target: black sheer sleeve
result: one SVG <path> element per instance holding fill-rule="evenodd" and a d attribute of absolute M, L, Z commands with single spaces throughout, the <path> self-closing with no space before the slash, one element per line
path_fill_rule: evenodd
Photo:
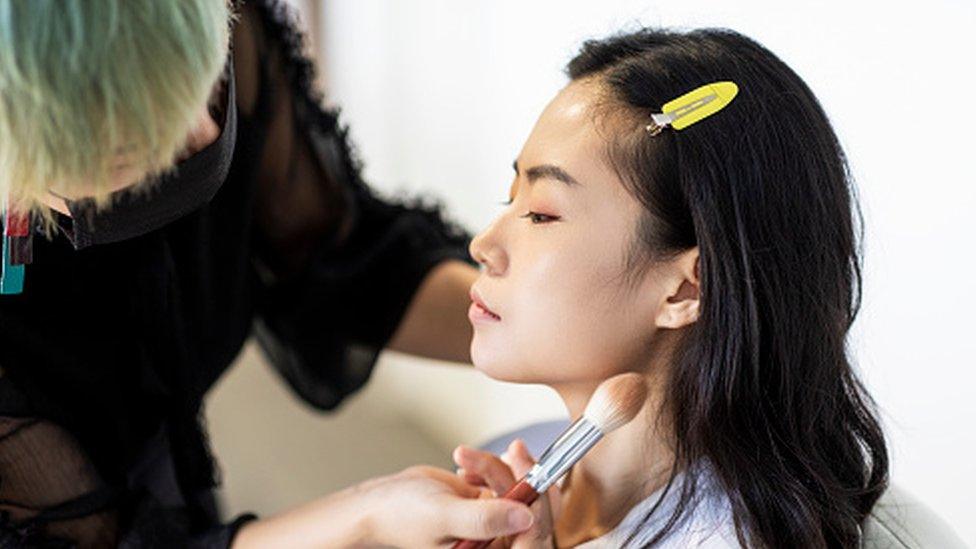
<path fill-rule="evenodd" d="M 378 355 L 393 334 L 423 278 L 436 264 L 450 258 L 467 260 L 467 235 L 444 219 L 436 206 L 382 200 L 365 184 L 337 113 L 321 107 L 321 98 L 313 89 L 314 70 L 303 52 L 303 39 L 280 2 L 255 2 L 242 8 L 241 20 L 251 33 L 237 39 L 238 75 L 255 75 L 256 81 L 238 83 L 240 110 L 268 129 L 261 153 L 256 200 L 257 238 L 255 260 L 260 282 L 256 336 L 276 368 L 305 400 L 320 408 L 331 408 L 365 382 Z M 250 59 L 252 66 L 240 67 Z"/>
<path fill-rule="evenodd" d="M 110 495 L 101 484 L 97 474 L 78 446 L 67 432 L 52 423 L 33 418 L 0 417 L 0 547 L 70 547 L 74 544 L 87 547 L 102 547 L 115 546 L 118 534 L 118 517 L 110 505 Z"/>
<path fill-rule="evenodd" d="M 104 482 L 78 442 L 68 431 L 52 421 L 29 415 L 29 408 L 26 400 L 0 372 L 0 527 L 0 548 L 98 548 L 119 547 L 138 548 L 175 547 L 226 548 L 241 525 L 255 517 L 245 514 L 228 524 L 216 525 L 202 532 L 193 532 L 184 508 L 165 505 L 146 491 L 131 493 L 116 489 Z"/>

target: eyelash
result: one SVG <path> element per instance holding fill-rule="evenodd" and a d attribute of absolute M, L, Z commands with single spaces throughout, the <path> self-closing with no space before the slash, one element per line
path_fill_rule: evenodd
<path fill-rule="evenodd" d="M 530 211 L 519 217 L 523 218 L 527 218 L 531 220 L 533 224 L 543 224 L 558 221 L 561 217 Z M 514 201 L 510 199 L 499 203 L 504 206 L 510 206 Z"/>
<path fill-rule="evenodd" d="M 553 222 L 559 220 L 559 217 L 531 211 L 520 217 L 532 219 L 531 220 L 533 224 L 541 224 Z"/>

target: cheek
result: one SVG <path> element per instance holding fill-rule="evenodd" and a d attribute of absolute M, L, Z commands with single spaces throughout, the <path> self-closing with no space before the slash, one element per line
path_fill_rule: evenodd
<path fill-rule="evenodd" d="M 558 376 L 562 357 L 554 352 L 566 332 L 565 327 L 566 320 L 574 317 L 574 308 L 570 298 L 575 284 L 572 276 L 560 276 L 567 266 L 567 258 L 561 253 L 551 250 L 538 250 L 530 248 L 527 242 L 522 242 L 518 250 L 510 250 L 511 267 L 503 280 L 498 281 L 495 294 L 502 316 L 501 323 L 485 325 L 476 325 L 471 350 L 474 365 L 496 379 L 521 382 L 545 382 Z"/>
<path fill-rule="evenodd" d="M 521 261 L 513 255 L 504 298 L 507 313 L 499 324 L 476 329 L 472 347 L 472 357 L 476 366 L 495 378 L 511 381 L 549 383 L 563 381 L 604 378 L 618 371 L 634 338 L 640 335 L 634 331 L 640 324 L 633 297 L 621 277 L 621 261 L 604 246 L 589 246 L 584 240 L 577 239 L 557 246 L 548 246 L 544 249 L 524 249 L 525 259 Z"/>

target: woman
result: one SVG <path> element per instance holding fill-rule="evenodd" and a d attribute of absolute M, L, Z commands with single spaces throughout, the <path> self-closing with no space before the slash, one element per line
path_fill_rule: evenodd
<path fill-rule="evenodd" d="M 328 410 L 363 384 L 383 347 L 465 362 L 471 329 L 463 315 L 476 271 L 466 263 L 465 237 L 431 209 L 379 200 L 363 182 L 335 112 L 323 110 L 313 89 L 311 63 L 301 55 L 302 41 L 277 1 L 256 1 L 240 6 L 233 25 L 226 0 L 60 2 L 56 0 L 0 0 L 0 195 L 5 203 L 4 295 L 0 295 L 0 546 L 295 547 L 363 542 L 416 546 L 524 530 L 533 517 L 522 504 L 473 500 L 478 492 L 446 472 L 423 467 L 375 480 L 271 518 L 239 517 L 227 524 L 219 522 L 212 492 L 217 480 L 200 417 L 204 395 L 236 357 L 252 326 L 276 368 L 308 403 Z"/>
<path fill-rule="evenodd" d="M 561 395 L 572 417 L 578 417 L 600 381 L 623 371 L 644 373 L 651 395 L 637 420 L 608 436 L 571 471 L 558 494 L 560 512 L 552 524 L 545 500 L 535 506 L 540 519 L 527 536 L 544 546 L 719 547 L 858 547 L 861 524 L 886 486 L 888 467 L 885 442 L 870 400 L 851 368 L 845 338 L 859 306 L 860 275 L 853 190 L 843 152 L 825 114 L 811 91 L 791 69 L 758 43 L 729 30 L 704 30 L 682 33 L 647 29 L 586 44 L 567 68 L 571 81 L 544 110 L 517 159 L 509 206 L 471 243 L 471 254 L 484 268 L 472 290 L 473 362 L 492 378 L 549 385 Z M 655 128 L 651 117 L 670 101 L 702 85 L 731 80 L 740 90 L 728 106 L 685 128 Z M 454 454 L 465 478 L 501 493 L 532 464 L 523 446 L 516 442 L 504 460 L 463 447 Z"/>

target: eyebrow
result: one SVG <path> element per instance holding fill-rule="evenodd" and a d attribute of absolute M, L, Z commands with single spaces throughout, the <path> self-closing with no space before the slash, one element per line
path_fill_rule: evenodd
<path fill-rule="evenodd" d="M 545 178 L 557 180 L 571 186 L 581 185 L 577 180 L 559 166 L 548 164 L 544 164 L 534 166 L 526 170 L 526 175 L 530 184 L 539 179 Z M 516 159 L 513 163 L 513 168 L 518 175 L 519 173 L 518 162 Z"/>

